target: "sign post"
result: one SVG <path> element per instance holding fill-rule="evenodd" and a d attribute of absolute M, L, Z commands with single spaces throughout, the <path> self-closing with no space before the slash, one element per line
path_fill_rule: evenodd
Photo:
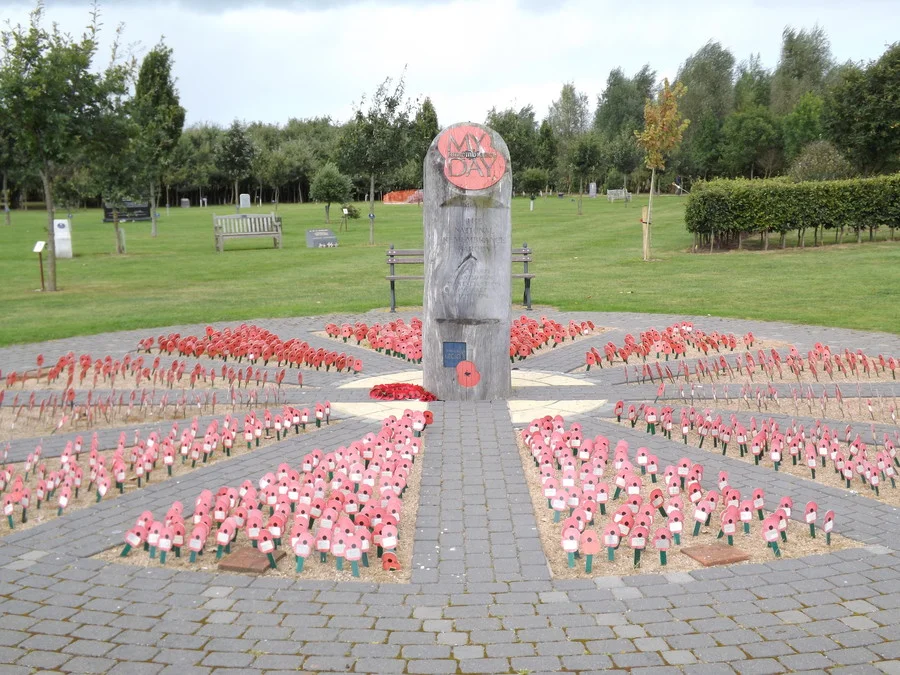
<path fill-rule="evenodd" d="M 32 251 L 38 253 L 39 259 L 39 264 L 41 283 L 41 291 L 43 292 L 45 289 L 44 275 L 43 271 L 42 258 L 42 252 L 45 246 L 46 242 L 44 241 L 37 241 Z"/>

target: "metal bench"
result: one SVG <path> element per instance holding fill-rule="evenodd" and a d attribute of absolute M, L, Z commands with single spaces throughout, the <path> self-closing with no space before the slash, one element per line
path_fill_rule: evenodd
<path fill-rule="evenodd" d="M 424 280 L 424 274 L 397 274 L 396 265 L 424 265 L 424 249 L 395 249 L 392 243 L 386 254 L 386 261 L 389 266 L 389 274 L 385 277 L 390 283 L 390 312 L 396 312 L 396 298 L 395 285 L 396 281 L 415 280 Z M 511 272 L 511 278 L 516 279 L 524 279 L 523 303 L 528 310 L 532 310 L 531 282 L 536 276 L 533 272 L 529 272 L 529 265 L 532 261 L 532 249 L 527 247 L 527 243 L 523 243 L 522 248 L 513 248 L 511 260 L 512 264 L 522 264 L 522 272 Z"/>
<path fill-rule="evenodd" d="M 281 218 L 272 213 L 268 214 L 241 214 L 218 216 L 213 214 L 215 246 L 217 252 L 223 252 L 225 239 L 236 238 L 271 237 L 274 243 L 274 247 L 279 250 L 282 246 L 282 225 Z"/>

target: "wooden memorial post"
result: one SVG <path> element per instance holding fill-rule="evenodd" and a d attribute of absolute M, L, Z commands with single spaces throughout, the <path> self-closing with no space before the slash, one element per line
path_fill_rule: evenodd
<path fill-rule="evenodd" d="M 424 163 L 424 292 L 423 355 L 424 387 L 443 400 L 486 400 L 507 398 L 511 391 L 511 373 L 509 356 L 510 318 L 511 217 L 510 210 L 512 173 L 506 144 L 496 132 L 479 124 L 463 123 L 445 128 L 431 144 Z"/>

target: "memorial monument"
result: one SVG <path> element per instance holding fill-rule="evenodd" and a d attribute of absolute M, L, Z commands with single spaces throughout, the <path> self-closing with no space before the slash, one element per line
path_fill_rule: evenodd
<path fill-rule="evenodd" d="M 444 129 L 431 144 L 424 165 L 424 285 L 423 353 L 424 387 L 443 400 L 486 400 L 507 398 L 511 390 L 511 369 L 509 355 L 511 311 L 511 223 L 510 208 L 512 175 L 507 146 L 499 134 L 481 125 L 463 122 Z"/>

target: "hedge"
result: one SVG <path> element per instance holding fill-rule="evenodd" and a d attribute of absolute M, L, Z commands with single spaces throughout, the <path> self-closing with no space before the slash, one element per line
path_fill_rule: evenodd
<path fill-rule="evenodd" d="M 895 228 L 900 227 L 900 173 L 895 175 L 832 181 L 794 183 L 785 178 L 762 180 L 716 180 L 694 184 L 686 205 L 685 220 L 687 230 L 694 234 L 695 248 L 700 244 L 737 240 L 739 248 L 747 234 L 760 233 L 767 248 L 769 233 L 780 234 L 782 247 L 788 232 L 797 231 L 799 245 L 804 245 L 806 229 L 813 229 L 816 245 L 826 230 L 835 230 L 835 240 L 840 243 L 846 230 L 857 232 L 857 241 L 862 241 L 862 230 L 869 229 L 871 239 L 875 229 L 881 226 L 890 227 L 892 240 Z"/>

